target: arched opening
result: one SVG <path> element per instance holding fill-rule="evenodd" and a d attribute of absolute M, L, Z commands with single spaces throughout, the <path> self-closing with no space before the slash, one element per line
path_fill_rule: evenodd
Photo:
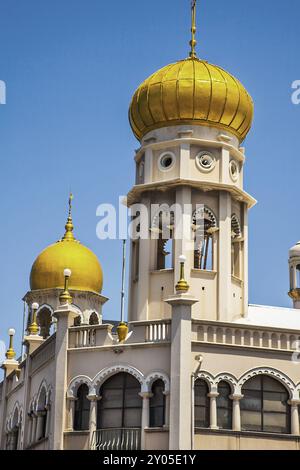
<path fill-rule="evenodd" d="M 234 214 L 231 219 L 231 269 L 232 275 L 238 278 L 240 278 L 241 273 L 240 266 L 240 255 L 241 241 L 240 243 L 241 235 L 241 230 L 240 223 L 238 217 Z"/>
<path fill-rule="evenodd" d="M 37 417 L 38 415 L 37 428 L 37 440 L 40 440 L 46 437 L 47 417 L 47 399 L 46 392 L 45 388 L 43 388 L 39 396 L 38 404 Z"/>
<path fill-rule="evenodd" d="M 296 266 L 296 283 L 297 283 L 296 287 L 299 289 L 300 289 L 300 264 Z"/>
<path fill-rule="evenodd" d="M 221 381 L 218 386 L 218 392 L 219 394 L 217 398 L 217 424 L 220 429 L 232 429 L 232 401 L 230 398 L 231 392 L 231 388 L 229 384 L 225 381 Z"/>
<path fill-rule="evenodd" d="M 209 390 L 207 383 L 201 379 L 196 379 L 194 387 L 194 420 L 195 428 L 209 428 L 210 424 L 210 400 L 208 396 Z"/>
<path fill-rule="evenodd" d="M 89 325 L 97 325 L 99 324 L 99 320 L 98 316 L 96 312 L 94 312 L 90 315 L 89 320 Z"/>
<path fill-rule="evenodd" d="M 37 317 L 37 323 L 40 328 L 40 336 L 41 336 L 45 339 L 49 337 L 52 323 L 52 315 L 50 309 L 46 307 L 44 307 L 38 312 Z"/>
<path fill-rule="evenodd" d="M 157 255 L 156 266 L 157 270 L 172 269 L 174 265 L 173 253 L 174 249 L 174 242 L 173 238 L 174 226 L 174 213 L 166 210 L 162 210 L 156 218 L 154 222 L 152 230 L 155 234 L 157 239 Z"/>
<path fill-rule="evenodd" d="M 19 434 L 19 424 L 20 426 L 19 419 L 19 410 L 16 406 L 13 417 L 11 427 L 11 431 L 7 434 L 6 445 L 6 450 L 17 450 L 18 448 Z"/>
<path fill-rule="evenodd" d="M 193 220 L 194 240 L 194 269 L 213 270 L 214 265 L 213 252 L 213 235 L 216 229 L 216 219 L 212 211 L 208 207 L 204 207 L 194 212 Z"/>
<path fill-rule="evenodd" d="M 165 396 L 164 392 L 165 386 L 163 380 L 159 379 L 154 382 L 151 389 L 152 395 L 149 402 L 150 410 L 150 418 L 149 427 L 163 427 L 165 423 Z"/>
<path fill-rule="evenodd" d="M 259 375 L 248 380 L 244 385 L 242 389 L 242 393 L 243 397 L 241 401 L 241 418 L 242 430 L 255 431 L 286 434 L 290 433 L 290 408 L 288 404 L 289 396 L 287 389 L 278 381 L 271 377 L 263 375 Z"/>
<path fill-rule="evenodd" d="M 109 378 L 101 387 L 100 392 L 101 399 L 98 403 L 97 414 L 97 439 L 96 448 L 108 450 L 135 450 L 140 448 L 141 432 L 142 398 L 139 396 L 141 387 L 137 379 L 130 374 L 126 373 L 119 373 Z"/>
<path fill-rule="evenodd" d="M 81 325 L 81 317 L 79 314 L 76 318 L 75 316 L 74 322 L 74 326 L 76 327 Z"/>
<path fill-rule="evenodd" d="M 74 427 L 74 430 L 78 431 L 85 430 L 89 430 L 90 401 L 88 400 L 89 390 L 88 386 L 85 384 L 81 384 L 78 389 L 76 396 L 77 399 L 75 403 Z"/>

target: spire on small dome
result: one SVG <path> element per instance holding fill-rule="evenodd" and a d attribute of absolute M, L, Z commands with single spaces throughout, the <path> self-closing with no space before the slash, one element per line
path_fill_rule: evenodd
<path fill-rule="evenodd" d="M 197 57 L 196 48 L 197 42 L 195 38 L 196 34 L 196 0 L 192 0 L 191 6 L 192 10 L 192 25 L 191 29 L 192 37 L 190 43 L 191 48 L 190 55 L 189 53 L 191 59 L 195 58 Z"/>
<path fill-rule="evenodd" d="M 72 193 L 70 193 L 69 198 L 69 209 L 67 221 L 65 228 L 66 231 L 62 239 L 63 240 L 75 240 L 75 238 L 73 232 L 74 227 L 72 219 L 72 203 L 73 197 L 74 197 Z"/>

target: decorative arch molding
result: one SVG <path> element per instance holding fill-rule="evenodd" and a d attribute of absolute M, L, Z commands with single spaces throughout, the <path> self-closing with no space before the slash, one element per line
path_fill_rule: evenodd
<path fill-rule="evenodd" d="M 6 422 L 6 428 L 7 432 L 8 432 L 12 431 L 14 427 L 21 427 L 23 419 L 23 408 L 17 400 L 14 405 L 12 411 L 9 415 Z M 17 418 L 15 423 L 15 415 L 17 412 Z"/>
<path fill-rule="evenodd" d="M 220 373 L 222 374 L 218 374 L 214 380 L 214 384 L 217 390 L 220 382 L 222 382 L 222 381 L 227 383 L 230 385 L 232 394 L 234 394 L 235 393 L 238 381 L 238 380 L 236 377 L 229 373 Z"/>
<path fill-rule="evenodd" d="M 87 376 L 81 375 L 74 378 L 73 378 L 68 387 L 67 392 L 67 398 L 76 398 L 77 393 L 78 389 L 81 385 L 85 384 L 88 386 L 89 390 L 89 394 L 91 394 L 92 390 L 92 380 Z"/>
<path fill-rule="evenodd" d="M 48 391 L 49 387 L 45 379 L 43 379 L 39 387 L 37 395 L 36 395 L 34 411 L 38 411 L 38 408 L 41 395 L 43 391 L 45 392 L 45 396 L 46 404 L 47 406 L 48 395 Z"/>
<path fill-rule="evenodd" d="M 166 203 L 164 203 L 159 205 L 158 209 L 152 219 L 151 224 L 151 228 L 154 228 L 159 229 L 160 223 L 160 217 L 163 213 L 164 214 L 168 215 L 170 218 L 170 225 L 174 224 L 175 211 L 173 206 L 170 206 Z"/>
<path fill-rule="evenodd" d="M 242 375 L 237 384 L 236 393 L 242 394 L 242 388 L 245 383 L 250 379 L 256 376 L 261 375 L 266 375 L 275 379 L 282 383 L 285 387 L 289 393 L 291 399 L 298 398 L 296 389 L 296 385 L 294 383 L 287 375 L 276 369 L 267 367 L 259 367 L 252 369 Z"/>
<path fill-rule="evenodd" d="M 215 380 L 212 374 L 206 371 L 199 371 L 195 377 L 194 376 L 195 381 L 199 379 L 204 380 L 207 384 L 209 388 L 209 392 L 211 392 L 215 390 Z"/>
<path fill-rule="evenodd" d="M 161 380 L 164 382 L 165 388 L 164 392 L 169 394 L 170 390 L 170 380 L 168 376 L 162 371 L 151 371 L 144 380 L 141 391 L 144 392 L 151 392 L 151 390 L 153 383 L 157 380 Z"/>
<path fill-rule="evenodd" d="M 132 375 L 138 380 L 142 387 L 144 383 L 144 375 L 139 370 L 134 367 L 127 364 L 120 364 L 116 365 L 110 366 L 103 369 L 96 375 L 92 381 L 91 387 L 92 389 L 91 394 L 96 395 L 99 391 L 101 386 L 107 379 L 116 374 L 124 372 Z"/>
<path fill-rule="evenodd" d="M 239 238 L 242 236 L 242 232 L 239 218 L 238 217 L 236 214 L 232 214 L 231 218 L 231 222 L 232 238 Z"/>
<path fill-rule="evenodd" d="M 218 225 L 217 218 L 215 214 L 209 207 L 205 205 L 204 208 L 202 207 L 197 208 L 193 213 L 192 217 L 192 221 L 194 225 L 195 224 L 198 218 L 197 216 L 201 216 L 203 219 L 203 217 L 211 221 L 212 227 L 218 227 Z"/>
<path fill-rule="evenodd" d="M 41 305 L 40 305 L 36 313 L 37 315 L 38 317 L 38 315 L 42 310 L 46 309 L 50 311 L 51 315 L 52 316 L 53 316 L 54 310 L 52 306 L 49 304 L 45 303 Z"/>

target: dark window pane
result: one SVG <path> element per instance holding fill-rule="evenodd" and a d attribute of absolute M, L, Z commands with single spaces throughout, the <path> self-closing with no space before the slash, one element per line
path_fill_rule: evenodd
<path fill-rule="evenodd" d="M 162 380 L 158 380 L 153 383 L 152 388 L 152 396 L 150 399 L 150 424 L 149 422 L 150 427 L 163 427 L 165 420 L 165 402 L 164 387 L 164 383 Z"/>
<path fill-rule="evenodd" d="M 222 429 L 232 429 L 232 400 L 229 398 L 231 394 L 231 390 L 230 385 L 225 382 L 220 382 L 218 389 L 219 396 L 217 398 L 217 425 Z"/>
<path fill-rule="evenodd" d="M 208 387 L 205 381 L 199 379 L 195 381 L 194 394 L 194 403 L 195 427 L 203 427 L 208 428 L 210 424 L 210 401 L 208 396 L 207 396 L 209 392 Z"/>
<path fill-rule="evenodd" d="M 84 384 L 78 388 L 77 395 L 77 400 L 75 403 L 74 430 L 89 430 L 89 421 L 90 403 L 87 397 L 89 393 L 88 385 Z"/>

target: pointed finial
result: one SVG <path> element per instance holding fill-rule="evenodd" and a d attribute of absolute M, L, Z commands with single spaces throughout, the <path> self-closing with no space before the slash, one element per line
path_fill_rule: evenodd
<path fill-rule="evenodd" d="M 39 308 L 39 304 L 35 302 L 34 302 L 31 307 L 32 309 L 32 321 L 28 329 L 31 336 L 32 335 L 37 335 L 39 331 L 39 327 L 37 323 L 37 311 Z"/>
<path fill-rule="evenodd" d="M 195 38 L 196 34 L 196 1 L 198 0 L 192 0 L 191 6 L 192 10 L 192 25 L 191 29 L 192 37 L 190 43 L 191 49 L 190 54 L 190 58 L 196 58 L 197 56 L 195 48 L 196 49 L 197 42 Z"/>
<path fill-rule="evenodd" d="M 61 293 L 59 297 L 60 303 L 61 305 L 70 304 L 72 303 L 72 297 L 69 291 L 69 279 L 71 276 L 72 272 L 70 269 L 66 268 L 65 268 L 63 272 L 64 276 L 64 289 L 62 293 Z"/>
<path fill-rule="evenodd" d="M 74 240 L 75 238 L 73 234 L 73 230 L 74 228 L 72 218 L 72 205 L 73 195 L 74 194 L 70 193 L 69 198 L 69 209 L 67 222 L 65 226 L 65 229 L 66 231 L 63 237 L 63 240 Z"/>
<path fill-rule="evenodd" d="M 9 347 L 6 353 L 6 358 L 9 360 L 13 360 L 16 356 L 16 354 L 14 350 L 13 343 L 13 338 L 15 334 L 15 330 L 12 328 L 10 328 L 8 332 L 9 338 L 10 338 L 9 343 Z"/>
<path fill-rule="evenodd" d="M 180 268 L 180 278 L 178 282 L 175 287 L 176 291 L 176 293 L 180 294 L 183 293 L 187 293 L 189 290 L 189 286 L 186 280 L 185 281 L 184 266 L 186 261 L 186 257 L 184 255 L 180 255 L 182 256 L 179 256 Z"/>

